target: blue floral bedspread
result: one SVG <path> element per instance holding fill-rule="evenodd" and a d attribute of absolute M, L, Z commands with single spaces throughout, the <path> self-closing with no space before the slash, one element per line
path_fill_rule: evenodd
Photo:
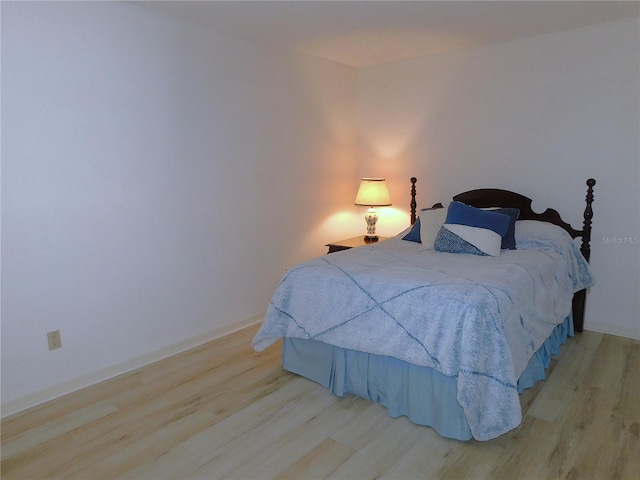
<path fill-rule="evenodd" d="M 570 313 L 573 293 L 593 284 L 588 265 L 569 235 L 558 227 L 531 221 L 520 221 L 516 227 L 517 250 L 505 250 L 497 257 L 447 253 L 423 249 L 421 244 L 395 238 L 375 244 L 319 257 L 291 268 L 284 276 L 275 292 L 261 328 L 253 340 L 254 350 L 262 351 L 283 336 L 316 340 L 344 348 L 393 357 L 417 365 L 430 367 L 457 379 L 458 401 L 464 410 L 473 436 L 480 441 L 494 438 L 518 426 L 522 418 L 516 383 L 529 360 L 551 333 Z"/>

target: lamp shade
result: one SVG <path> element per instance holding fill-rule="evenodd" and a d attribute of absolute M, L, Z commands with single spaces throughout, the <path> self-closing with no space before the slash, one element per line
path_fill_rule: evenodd
<path fill-rule="evenodd" d="M 359 205 L 372 207 L 379 206 L 387 206 L 391 205 L 390 197 L 385 178 L 362 178 L 354 204 Z"/>

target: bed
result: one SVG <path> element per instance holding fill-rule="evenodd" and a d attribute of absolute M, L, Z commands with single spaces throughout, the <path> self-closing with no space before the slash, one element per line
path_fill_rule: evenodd
<path fill-rule="evenodd" d="M 576 229 L 564 222 L 556 210 L 534 213 L 529 197 L 499 189 L 479 189 L 456 195 L 447 206 L 440 204 L 417 211 L 415 178 L 411 179 L 411 227 L 394 238 L 312 259 L 287 270 L 276 290 L 262 325 L 253 341 L 253 349 L 261 351 L 283 338 L 283 368 L 321 384 L 340 397 L 349 393 L 383 404 L 391 417 L 406 416 L 415 423 L 433 427 L 441 436 L 462 440 L 491 440 L 517 427 L 523 419 L 518 394 L 544 378 L 550 359 L 574 332 L 582 332 L 587 288 L 593 283 L 589 266 L 594 179 L 588 179 L 583 229 Z"/>

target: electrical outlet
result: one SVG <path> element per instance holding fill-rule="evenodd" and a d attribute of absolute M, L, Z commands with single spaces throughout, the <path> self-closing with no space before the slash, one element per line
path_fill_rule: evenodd
<path fill-rule="evenodd" d="M 61 341 L 60 330 L 55 330 L 57 331 L 48 332 L 47 335 L 49 350 L 53 350 L 59 348 L 62 346 Z"/>

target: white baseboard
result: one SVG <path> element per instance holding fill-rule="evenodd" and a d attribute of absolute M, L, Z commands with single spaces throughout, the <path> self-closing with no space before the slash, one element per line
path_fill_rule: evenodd
<path fill-rule="evenodd" d="M 249 317 L 214 329 L 204 334 L 181 341 L 158 350 L 134 357 L 128 360 L 67 381 L 14 399 L 1 406 L 1 417 L 3 418 L 67 394 L 136 369 L 209 342 L 261 322 L 264 317 L 265 311 Z"/>
<path fill-rule="evenodd" d="M 588 321 L 584 326 L 585 330 L 593 331 L 595 332 L 613 335 L 638 340 L 640 340 L 640 328 L 636 329 L 625 328 L 621 328 L 617 326 L 613 326 L 609 324 L 602 324 L 595 322 Z"/>

